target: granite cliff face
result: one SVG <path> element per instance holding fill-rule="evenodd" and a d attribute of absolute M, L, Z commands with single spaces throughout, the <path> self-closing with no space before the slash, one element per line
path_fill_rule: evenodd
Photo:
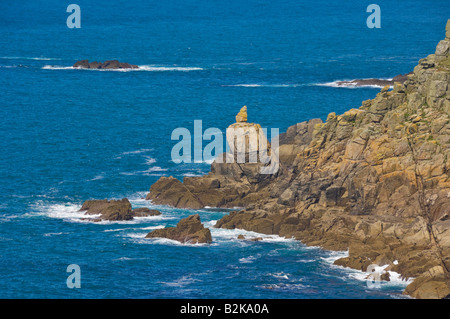
<path fill-rule="evenodd" d="M 162 178 L 153 185 L 147 198 L 159 203 L 179 207 L 200 208 L 205 206 L 228 207 L 241 206 L 242 210 L 233 212 L 219 220 L 215 227 L 244 229 L 264 233 L 296 238 L 309 245 L 314 245 L 333 250 L 349 250 L 349 257 L 337 260 L 335 264 L 366 271 L 370 264 L 388 265 L 387 269 L 398 272 L 405 278 L 416 278 L 403 292 L 415 298 L 442 298 L 450 296 L 450 180 L 449 176 L 450 138 L 450 20 L 448 20 L 445 39 L 439 42 L 435 53 L 421 60 L 404 83 L 395 83 L 393 89 L 383 88 L 374 99 L 362 102 L 361 106 L 339 115 L 330 113 L 325 123 L 320 120 L 312 120 L 294 125 L 281 135 L 279 148 L 280 170 L 274 175 L 259 175 L 258 164 L 234 164 L 213 163 L 208 176 L 185 178 L 183 183 L 172 178 Z"/>

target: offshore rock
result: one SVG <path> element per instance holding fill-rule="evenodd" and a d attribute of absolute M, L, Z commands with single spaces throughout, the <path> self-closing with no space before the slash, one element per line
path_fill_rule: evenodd
<path fill-rule="evenodd" d="M 85 211 L 85 215 L 99 215 L 101 216 L 93 221 L 103 220 L 114 221 L 118 221 L 131 220 L 133 217 L 132 212 L 132 208 L 131 204 L 128 199 L 124 198 L 121 200 L 88 200 L 84 202 L 80 210 L 81 211 Z"/>
<path fill-rule="evenodd" d="M 167 227 L 163 229 L 157 229 L 147 234 L 145 238 L 166 238 L 178 241 L 182 243 L 188 243 L 192 244 L 201 243 L 210 243 L 212 240 L 211 234 L 209 229 L 204 227 L 200 220 L 199 214 L 196 214 L 180 220 L 176 227 Z"/>
<path fill-rule="evenodd" d="M 161 212 L 157 210 L 151 209 L 145 207 L 133 209 L 132 208 L 131 204 L 127 198 L 123 198 L 122 200 L 89 200 L 85 201 L 79 211 L 85 211 L 85 215 L 100 215 L 99 217 L 93 218 L 85 218 L 88 220 L 94 221 L 96 222 L 104 220 L 109 221 L 126 221 L 131 220 L 135 217 L 141 217 L 156 216 L 161 214 Z"/>
<path fill-rule="evenodd" d="M 77 61 L 73 66 L 74 68 L 93 69 L 135 69 L 140 68 L 136 65 L 134 65 L 127 63 L 120 62 L 116 60 L 110 60 L 103 62 L 105 63 L 97 62 L 91 62 L 90 64 L 88 60 L 80 60 L 82 61 Z"/>

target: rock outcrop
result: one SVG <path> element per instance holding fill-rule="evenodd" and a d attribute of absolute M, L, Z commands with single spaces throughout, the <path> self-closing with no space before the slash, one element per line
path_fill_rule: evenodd
<path fill-rule="evenodd" d="M 131 204 L 127 198 L 123 198 L 122 200 L 89 200 L 85 201 L 79 211 L 85 211 L 85 215 L 100 215 L 92 218 L 88 217 L 85 219 L 97 222 L 102 220 L 109 221 L 128 221 L 133 219 L 133 217 L 144 217 L 160 215 L 161 213 L 157 210 L 152 210 L 148 208 L 137 208 L 133 210 Z"/>
<path fill-rule="evenodd" d="M 412 74 L 412 71 L 411 73 L 403 74 L 398 75 L 391 79 L 378 79 L 374 78 L 364 79 L 358 79 L 345 81 L 345 80 L 341 81 L 337 81 L 336 80 L 335 85 L 339 87 L 351 87 L 374 86 L 383 87 L 388 86 L 392 86 L 396 83 L 398 83 L 402 84 L 408 79 L 408 75 Z"/>
<path fill-rule="evenodd" d="M 361 106 L 339 115 L 330 112 L 326 121 L 312 120 L 294 125 L 280 136 L 279 154 L 281 166 L 275 175 L 261 175 L 253 163 L 233 164 L 214 162 L 208 175 L 194 178 L 185 178 L 183 183 L 173 181 L 179 200 L 185 207 L 198 208 L 205 206 L 227 207 L 240 206 L 244 209 L 230 213 L 218 221 L 215 227 L 244 229 L 257 232 L 296 238 L 306 244 L 333 250 L 349 250 L 349 256 L 336 261 L 337 265 L 366 271 L 373 263 L 399 273 L 405 278 L 416 278 L 403 292 L 415 298 L 443 298 L 450 294 L 450 101 L 450 20 L 445 39 L 439 42 L 435 53 L 421 60 L 403 83 L 395 82 L 392 91 L 387 85 L 373 99 L 362 102 Z M 149 197 L 159 203 L 174 204 L 168 199 L 173 193 L 168 187 L 162 191 L 152 186 Z M 163 185 L 164 179 L 156 182 Z"/>
<path fill-rule="evenodd" d="M 91 69 L 135 69 L 139 68 L 137 65 L 133 65 L 128 63 L 120 62 L 116 60 L 109 60 L 102 63 L 103 62 L 90 62 L 87 60 L 80 60 L 82 61 L 77 61 L 73 66 L 74 68 Z"/>
<path fill-rule="evenodd" d="M 209 174 L 202 177 L 185 177 L 183 183 L 174 177 L 162 177 L 152 185 L 146 199 L 160 205 L 168 205 L 179 208 L 201 209 L 207 206 L 214 207 L 242 207 L 269 194 L 261 190 L 275 176 L 259 174 L 260 170 L 265 164 L 258 161 L 262 153 L 270 154 L 270 145 L 259 124 L 246 122 L 246 107 L 244 106 L 235 118 L 239 119 L 245 117 L 245 120 L 230 125 L 227 130 L 227 141 L 234 152 L 221 154 L 213 163 Z M 261 144 L 266 151 L 261 152 Z"/>
<path fill-rule="evenodd" d="M 200 216 L 196 214 L 180 220 L 176 227 L 167 227 L 163 229 L 158 229 L 154 230 L 146 235 L 146 238 L 166 238 L 178 241 L 182 243 L 196 244 L 197 243 L 208 243 L 212 242 L 211 233 L 209 229 L 204 227 L 200 220 Z"/>
<path fill-rule="evenodd" d="M 143 217 L 156 216 L 161 215 L 161 212 L 155 209 L 150 209 L 146 207 L 143 207 L 139 208 L 133 209 L 132 213 L 133 217 Z"/>
<path fill-rule="evenodd" d="M 117 221 L 130 220 L 133 218 L 132 213 L 132 208 L 131 204 L 128 199 L 124 198 L 121 200 L 88 200 L 84 202 L 80 210 L 81 211 L 85 211 L 85 215 L 100 215 L 100 217 L 94 219 L 94 221 L 104 220 L 113 221 Z"/>

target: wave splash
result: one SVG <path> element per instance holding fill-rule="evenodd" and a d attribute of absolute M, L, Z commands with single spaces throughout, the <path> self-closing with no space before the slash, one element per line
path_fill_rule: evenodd
<path fill-rule="evenodd" d="M 139 65 L 139 68 L 135 69 L 95 69 L 75 68 L 72 66 L 44 65 L 41 69 L 48 70 L 78 70 L 89 71 L 112 72 L 146 72 L 144 71 L 151 72 L 171 72 L 175 71 L 182 72 L 197 71 L 201 71 L 205 68 L 195 67 L 168 66 L 146 65 Z"/>

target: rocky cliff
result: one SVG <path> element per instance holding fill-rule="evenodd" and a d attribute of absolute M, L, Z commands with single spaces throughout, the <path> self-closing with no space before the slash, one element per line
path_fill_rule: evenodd
<path fill-rule="evenodd" d="M 162 178 L 151 187 L 148 198 L 160 203 L 181 207 L 200 208 L 205 206 L 228 207 L 241 206 L 242 210 L 230 213 L 217 222 L 216 227 L 229 228 L 241 228 L 262 233 L 296 238 L 309 245 L 314 245 L 333 250 L 349 250 L 349 257 L 337 260 L 336 264 L 366 271 L 370 264 L 388 265 L 388 269 L 398 272 L 405 278 L 416 278 L 403 292 L 415 298 L 444 298 L 450 295 L 450 180 L 449 176 L 450 136 L 450 19 L 446 28 L 446 38 L 437 44 L 436 52 L 421 60 L 404 83 L 395 83 L 393 89 L 383 88 L 374 99 L 362 102 L 361 106 L 338 115 L 332 112 L 324 123 L 320 120 L 312 120 L 294 125 L 281 135 L 279 148 L 280 170 L 274 175 L 259 175 L 258 164 L 213 163 L 208 176 L 185 178 L 183 183 L 172 178 Z"/>

